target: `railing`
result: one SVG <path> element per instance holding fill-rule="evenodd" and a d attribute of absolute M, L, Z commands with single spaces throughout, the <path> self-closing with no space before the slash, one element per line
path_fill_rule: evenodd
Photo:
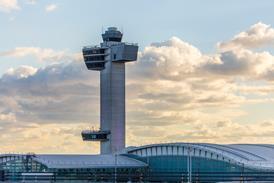
<path fill-rule="evenodd" d="M 84 46 L 83 49 L 93 49 L 94 48 L 98 49 L 103 48 L 109 48 L 105 46 L 101 47 L 100 45 L 90 45 L 88 46 Z M 127 45 L 138 46 L 138 43 L 134 43 L 124 42 L 118 42 L 112 45 L 118 45 L 123 44 Z"/>
<path fill-rule="evenodd" d="M 83 129 L 82 134 L 110 134 L 110 131 L 96 130 L 84 130 Z"/>
<path fill-rule="evenodd" d="M 139 46 L 138 45 L 138 43 L 133 43 L 125 42 L 121 42 L 124 43 L 127 45 Z"/>
<path fill-rule="evenodd" d="M 91 45 L 87 46 L 84 46 L 83 49 L 87 49 L 98 48 L 98 49 L 103 48 L 99 45 Z"/>
<path fill-rule="evenodd" d="M 128 181 L 137 182 L 141 181 L 146 182 L 159 182 L 163 181 L 178 182 L 186 182 L 189 180 L 188 173 L 184 171 L 171 172 L 161 171 L 146 171 L 148 172 L 143 171 L 125 172 L 116 172 L 112 171 L 106 172 L 94 172 L 90 171 L 82 172 L 49 172 L 44 174 L 38 173 L 35 176 L 35 173 L 29 174 L 22 172 L 8 172 L 0 171 L 0 181 L 49 181 L 53 182 L 70 181 L 85 181 L 100 182 L 104 181 L 119 182 L 126 182 Z M 215 182 L 238 181 L 246 181 L 250 182 L 259 181 L 265 181 L 274 182 L 274 172 L 216 172 L 200 172 L 194 171 L 192 173 L 191 180 L 194 182 L 198 182 L 202 183 L 209 182 Z"/>

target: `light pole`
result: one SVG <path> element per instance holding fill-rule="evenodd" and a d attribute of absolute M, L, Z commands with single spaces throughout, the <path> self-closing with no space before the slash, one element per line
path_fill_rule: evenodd
<path fill-rule="evenodd" d="M 190 146 L 188 146 L 188 151 L 187 162 L 188 176 L 188 183 L 192 183 L 192 161 L 191 152 L 192 150 Z"/>
<path fill-rule="evenodd" d="M 115 183 L 117 183 L 117 153 L 115 153 L 115 163 L 114 176 Z"/>

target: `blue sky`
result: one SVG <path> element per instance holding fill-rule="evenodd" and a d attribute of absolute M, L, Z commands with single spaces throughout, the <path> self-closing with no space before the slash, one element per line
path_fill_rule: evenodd
<path fill-rule="evenodd" d="M 0 0 L 0 65 L 0 135 L 3 151 L 68 152 L 66 153 L 98 152 L 98 144 L 93 144 L 94 149 L 90 149 L 90 144 L 81 142 L 80 134 L 81 130 L 91 126 L 99 127 L 99 100 L 98 73 L 87 71 L 80 54 L 83 46 L 101 43 L 102 28 L 116 26 L 124 31 L 124 41 L 139 43 L 139 58 L 136 64 L 127 64 L 127 145 L 136 145 L 166 141 L 208 142 L 217 143 L 274 143 L 274 115 L 273 111 L 274 95 L 274 0 L 222 0 L 149 0 L 130 1 L 126 0 L 105 1 L 99 0 L 81 0 L 77 1 L 59 0 Z"/>
<path fill-rule="evenodd" d="M 73 1 L 58 0 L 54 1 L 38 1 L 34 4 L 28 4 L 26 0 L 17 0 L 21 10 L 12 11 L 9 13 L 0 13 L 1 31 L 1 41 L 0 50 L 5 51 L 20 46 L 34 46 L 59 50 L 67 49 L 74 52 L 79 52 L 83 45 L 94 44 L 101 41 L 98 36 L 101 32 L 102 27 L 113 26 L 122 27 L 125 33 L 125 40 L 139 43 L 141 49 L 153 42 L 157 42 L 160 40 L 166 40 L 172 36 L 176 36 L 198 47 L 204 52 L 213 52 L 215 49 L 215 43 L 219 41 L 228 39 L 237 33 L 256 22 L 262 21 L 267 24 L 274 24 L 273 1 L 269 0 L 260 1 L 252 0 L 236 1 L 238 0 L 226 1 L 211 0 L 205 1 L 198 0 L 190 1 L 175 0 L 169 1 L 164 0 L 150 1 L 145 0 L 133 1 L 120 0 L 114 1 L 89 0 Z M 22 62 L 5 60 L 0 70 L 2 74 L 7 68 L 22 64 Z M 57 4 L 56 10 L 51 12 L 46 12 L 45 7 L 50 4 Z M 37 66 L 37 62 L 30 60 L 24 60 L 24 63 Z"/>

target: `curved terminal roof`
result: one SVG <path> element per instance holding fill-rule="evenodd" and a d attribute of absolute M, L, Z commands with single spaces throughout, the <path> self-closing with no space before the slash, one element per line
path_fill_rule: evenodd
<path fill-rule="evenodd" d="M 120 154 L 131 154 L 143 157 L 152 156 L 171 155 L 169 156 L 178 155 L 189 156 L 206 158 L 223 161 L 240 165 L 248 168 L 260 170 L 267 170 L 274 171 L 274 145 L 264 144 L 236 144 L 224 145 L 204 143 L 168 143 L 164 144 L 154 144 L 137 147 L 128 147 Z M 49 168 L 99 168 L 124 167 L 146 167 L 147 164 L 137 160 L 136 159 L 121 155 L 49 155 L 40 155 L 28 154 L 24 155 L 20 154 L 2 154 L 0 157 L 0 163 L 2 163 L 15 159 L 25 158 L 26 156 L 30 156 L 38 162 L 45 165 Z"/>
<path fill-rule="evenodd" d="M 119 155 L 66 155 L 37 155 L 34 159 L 38 162 L 39 162 L 45 165 L 49 168 L 54 168 L 58 169 L 65 168 L 103 168 L 122 167 L 143 167 L 147 166 L 146 164 L 140 161 L 134 159 Z"/>
<path fill-rule="evenodd" d="M 132 167 L 130 168 L 139 167 L 145 167 L 148 165 L 144 163 L 135 159 L 120 155 L 32 155 L 32 159 L 44 165 L 49 168 L 58 169 L 68 169 L 73 168 L 77 169 L 77 168 L 81 169 L 86 168 L 111 168 L 116 167 L 120 168 L 125 167 Z M 17 159 L 24 158 L 26 157 L 26 155 L 16 154 L 2 154 L 4 155 L 0 155 L 0 162 L 4 162 Z"/>
<path fill-rule="evenodd" d="M 270 170 L 274 170 L 274 145 L 258 144 L 239 144 L 223 145 L 204 143 L 167 143 L 165 144 L 156 144 L 148 145 L 137 147 L 131 147 L 126 149 L 126 153 L 132 154 L 140 156 L 148 156 L 171 155 L 180 155 L 201 157 L 208 158 L 225 161 L 241 165 L 250 168 L 257 169 Z"/>

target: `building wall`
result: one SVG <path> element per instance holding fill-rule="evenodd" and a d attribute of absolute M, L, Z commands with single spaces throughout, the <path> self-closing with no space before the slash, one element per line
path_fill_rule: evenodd
<path fill-rule="evenodd" d="M 4 173 L 2 176 L 2 180 L 9 181 L 36 180 L 41 180 L 47 178 L 46 180 L 52 180 L 52 182 L 57 182 L 66 180 L 75 181 L 84 181 L 82 182 L 91 181 L 96 182 L 109 181 L 113 182 L 115 179 L 119 182 L 126 182 L 130 180 L 134 182 L 142 181 L 147 182 L 160 182 L 164 181 L 171 182 L 187 182 L 188 176 L 187 166 L 188 166 L 187 156 L 179 155 L 171 155 L 151 156 L 143 157 L 131 154 L 126 154 L 124 155 L 147 163 L 150 167 L 123 167 L 119 168 L 111 167 L 100 167 L 88 168 L 86 167 L 54 169 L 56 168 L 48 168 L 44 165 L 37 162 L 30 157 L 27 161 L 23 155 L 21 159 L 10 159 L 0 164 L 0 172 Z M 274 172 L 268 172 L 256 170 L 252 170 L 236 164 L 208 158 L 192 157 L 192 178 L 193 182 L 210 182 L 241 181 L 247 180 L 252 181 L 267 181 L 274 182 Z M 26 172 L 42 174 L 39 176 L 24 176 L 21 174 Z M 48 173 L 52 173 L 52 176 L 44 176 Z"/>
<path fill-rule="evenodd" d="M 106 130 L 111 132 L 109 136 L 109 141 L 105 141 L 101 142 L 101 154 L 110 154 L 121 150 L 125 148 L 125 63 L 121 62 L 107 62 L 105 65 L 105 69 L 101 71 L 100 78 L 101 105 L 101 109 L 100 113 L 101 119 L 101 129 Z"/>
<path fill-rule="evenodd" d="M 253 170 L 245 167 L 241 165 L 227 162 L 221 160 L 217 160 L 208 158 L 195 157 L 191 157 L 191 176 L 193 182 L 225 182 L 249 180 L 258 181 L 274 180 L 274 172 L 268 172 L 261 170 Z M 171 155 L 151 156 L 143 157 L 135 155 L 128 155 L 129 157 L 137 159 L 146 163 L 149 165 L 149 168 L 146 175 L 146 180 L 150 182 L 159 182 L 163 181 L 174 182 L 187 182 L 189 177 L 188 164 L 188 159 L 189 157 L 181 155 Z"/>

